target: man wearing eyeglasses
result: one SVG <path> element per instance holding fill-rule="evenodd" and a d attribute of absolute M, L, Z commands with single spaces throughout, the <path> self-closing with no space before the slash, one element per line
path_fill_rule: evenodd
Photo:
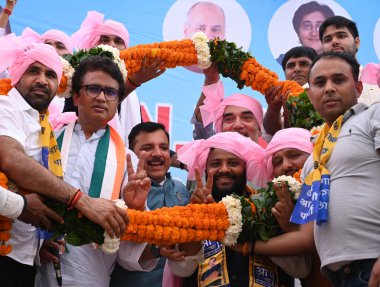
<path fill-rule="evenodd" d="M 124 79 L 117 65 L 108 57 L 93 56 L 81 62 L 73 75 L 72 84 L 72 94 L 78 119 L 56 133 L 58 145 L 62 155 L 62 164 L 64 172 L 64 180 L 92 197 L 116 200 L 120 198 L 126 167 L 126 153 L 135 160 L 136 156 L 132 152 L 125 148 L 125 144 L 117 132 L 111 127 L 107 123 L 115 116 L 120 99 L 125 93 Z M 99 249 L 95 249 L 90 244 L 82 246 L 74 246 L 66 244 L 67 253 L 60 255 L 63 286 L 109 286 L 109 279 L 117 254 L 106 254 Z M 122 259 L 123 267 L 130 270 L 148 271 L 157 265 L 155 259 L 143 261 L 140 266 L 139 259 L 146 245 L 127 242 L 122 242 L 118 257 Z M 39 273 L 41 279 L 40 286 L 55 286 L 56 277 L 52 264 L 44 264 Z M 144 209 L 146 196 L 136 200 L 134 191 L 125 188 L 125 192 L 129 194 L 127 204 L 130 209 Z M 40 257 L 46 261 L 58 261 L 56 257 L 51 254 L 49 249 L 59 247 L 54 243 L 48 241 L 41 250 Z M 137 174 L 129 172 L 132 168 L 132 161 L 128 161 L 128 174 L 131 178 Z M 136 171 L 139 172 L 144 162 L 143 156 Z"/>

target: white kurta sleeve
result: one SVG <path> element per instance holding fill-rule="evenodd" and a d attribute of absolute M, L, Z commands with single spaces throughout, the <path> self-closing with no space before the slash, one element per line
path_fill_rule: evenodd
<path fill-rule="evenodd" d="M 154 269 L 158 263 L 158 259 L 155 259 L 139 262 L 139 260 L 147 244 L 148 243 L 138 243 L 127 241 L 122 241 L 119 248 L 117 257 L 117 261 L 120 266 L 127 270 L 134 271 L 143 271 L 148 272 Z"/>
<path fill-rule="evenodd" d="M 2 187 L 0 187 L 0 214 L 9 218 L 14 219 L 18 218 L 20 215 L 24 206 L 24 200 L 21 195 L 19 195 L 8 190 Z"/>
<path fill-rule="evenodd" d="M 202 262 L 204 259 L 203 255 L 204 251 L 204 247 L 202 244 L 202 247 L 196 255 L 190 256 L 185 256 L 185 260 L 181 261 L 175 261 L 169 260 L 167 261 L 171 272 L 175 275 L 181 277 L 187 277 L 193 274 L 197 268 L 200 262 Z"/>

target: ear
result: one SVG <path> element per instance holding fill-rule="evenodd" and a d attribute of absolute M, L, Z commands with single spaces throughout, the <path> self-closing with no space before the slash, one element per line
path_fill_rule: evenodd
<path fill-rule="evenodd" d="M 359 81 L 355 84 L 355 88 L 357 92 L 357 97 L 360 97 L 361 94 L 363 89 L 363 83 L 360 81 Z"/>
<path fill-rule="evenodd" d="M 78 106 L 79 97 L 79 93 L 75 92 L 73 92 L 73 98 L 74 106 Z"/>
<path fill-rule="evenodd" d="M 358 37 L 357 36 L 354 40 L 356 48 L 357 52 L 360 46 L 360 38 Z"/>

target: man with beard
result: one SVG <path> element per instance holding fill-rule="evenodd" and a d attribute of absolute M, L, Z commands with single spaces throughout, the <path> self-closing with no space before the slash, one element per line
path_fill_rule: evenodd
<path fill-rule="evenodd" d="M 26 48 L 17 37 L 11 34 L 0 38 L 0 69 L 8 67 L 13 88 L 9 91 L 8 96 L 0 96 L 0 169 L 19 189 L 23 189 L 46 196 L 67 204 L 72 208 L 76 208 L 91 220 L 103 227 L 111 237 L 121 235 L 124 231 L 128 220 L 125 211 L 115 206 L 113 202 L 103 199 L 94 199 L 83 193 L 79 189 L 64 182 L 60 155 L 56 141 L 47 118 L 47 109 L 51 100 L 55 96 L 62 73 L 63 68 L 61 60 L 54 48 L 45 44 L 33 44 Z M 35 228 L 16 220 L 12 227 L 12 237 L 9 242 L 13 247 L 13 251 L 6 257 L 0 257 L 1 280 L 4 286 L 33 286 L 35 271 L 33 267 L 34 261 L 38 247 L 38 241 Z"/>
<path fill-rule="evenodd" d="M 172 179 L 168 171 L 170 166 L 169 135 L 162 124 L 151 122 L 137 124 L 132 130 L 128 137 L 130 149 L 140 158 L 141 154 L 144 153 L 146 176 L 151 180 L 151 187 L 147 197 L 147 207 L 151 210 L 163 207 L 171 207 L 179 205 L 185 205 L 189 203 L 190 195 L 187 189 L 180 181 Z M 127 271 L 117 264 L 111 276 L 111 281 L 110 286 L 143 286 L 161 286 L 163 271 L 166 259 L 161 257 L 155 270 L 149 272 Z M 160 250 L 158 246 L 152 245 L 150 250 L 153 256 L 158 258 L 162 255 L 169 255 L 175 252 L 167 247 L 163 248 L 165 250 Z M 137 183 L 138 188 L 141 188 L 138 181 Z"/>
<path fill-rule="evenodd" d="M 179 159 L 189 166 L 189 178 L 197 180 L 197 188 L 192 195 L 191 203 L 199 203 L 218 202 L 224 197 L 234 193 L 241 196 L 249 196 L 256 191 L 247 186 L 247 179 L 256 185 L 261 186 L 268 180 L 264 163 L 265 150 L 248 138 L 234 132 L 224 132 L 215 135 L 206 140 L 201 140 L 190 143 L 179 150 Z M 184 286 L 281 286 L 293 286 L 293 280 L 284 273 L 268 258 L 251 253 L 243 254 L 218 242 L 205 241 L 200 243 L 181 244 L 178 249 L 185 252 L 186 257 L 179 261 L 169 260 L 169 267 L 175 275 L 184 277 Z M 220 264 L 222 267 L 220 272 L 208 277 L 204 276 L 209 273 L 209 264 L 212 259 L 214 265 Z M 201 172 L 207 175 L 206 185 L 202 183 Z"/>
<path fill-rule="evenodd" d="M 360 46 L 360 42 L 359 33 L 355 22 L 342 16 L 335 16 L 325 20 L 320 27 L 319 32 L 319 37 L 322 43 L 323 52 L 345 52 L 349 53 L 356 58 L 356 55 Z M 359 98 L 358 97 L 358 102 L 370 105 L 380 100 L 380 91 L 379 86 L 363 83 L 363 89 Z M 359 78 L 361 79 L 363 70 L 363 66 L 360 66 Z"/>

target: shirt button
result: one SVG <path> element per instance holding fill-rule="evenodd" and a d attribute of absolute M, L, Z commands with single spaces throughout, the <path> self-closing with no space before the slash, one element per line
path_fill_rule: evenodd
<path fill-rule="evenodd" d="M 349 274 L 351 271 L 350 267 L 346 267 L 343 269 L 344 273 Z"/>

